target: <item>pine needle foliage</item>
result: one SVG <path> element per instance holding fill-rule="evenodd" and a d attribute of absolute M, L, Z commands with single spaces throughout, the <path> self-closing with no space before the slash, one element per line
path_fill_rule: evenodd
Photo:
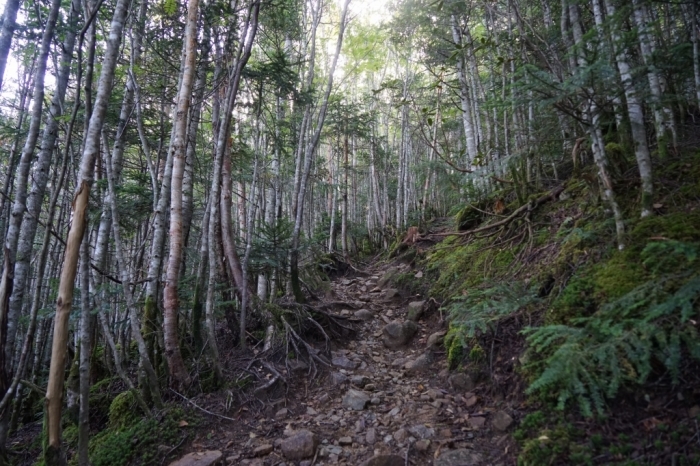
<path fill-rule="evenodd" d="M 571 402 L 576 403 L 584 415 L 591 416 L 594 411 L 603 414 L 606 400 L 615 397 L 621 387 L 644 383 L 649 377 L 654 367 L 664 367 L 671 375 L 673 382 L 677 383 L 683 356 L 700 360 L 700 340 L 698 333 L 698 320 L 700 297 L 700 272 L 697 268 L 698 245 L 673 241 L 667 241 L 662 243 L 650 243 L 641 254 L 643 263 L 652 271 L 652 278 L 619 298 L 604 305 L 592 316 L 570 320 L 572 325 L 552 325 L 524 330 L 531 352 L 538 354 L 538 361 L 527 365 L 526 369 L 538 374 L 527 392 L 557 396 L 557 409 L 563 409 Z"/>

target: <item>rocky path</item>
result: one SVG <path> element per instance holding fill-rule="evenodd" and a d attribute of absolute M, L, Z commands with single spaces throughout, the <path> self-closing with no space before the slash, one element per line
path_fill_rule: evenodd
<path fill-rule="evenodd" d="M 512 445 L 508 431 L 512 421 L 507 411 L 484 406 L 478 388 L 466 374 L 448 372 L 441 342 L 445 329 L 439 312 L 419 297 L 407 297 L 389 287 L 387 277 L 393 273 L 419 273 L 405 265 L 392 268 L 377 268 L 362 276 L 339 278 L 332 283 L 331 298 L 349 304 L 345 309 L 339 308 L 336 313 L 356 319 L 360 330 L 354 339 L 339 344 L 332 353 L 332 366 L 329 376 L 308 382 L 306 392 L 286 407 L 276 406 L 266 424 L 270 428 L 265 436 L 252 435 L 244 450 L 229 456 L 222 454 L 227 463 L 254 466 L 271 465 L 304 466 L 337 464 L 375 466 L 433 465 L 438 466 L 508 465 L 509 461 L 501 459 Z"/>

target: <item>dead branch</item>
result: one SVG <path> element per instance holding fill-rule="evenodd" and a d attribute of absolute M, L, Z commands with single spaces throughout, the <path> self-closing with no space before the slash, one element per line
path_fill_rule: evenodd
<path fill-rule="evenodd" d="M 431 236 L 465 236 L 489 230 L 503 226 L 509 223 L 524 212 L 527 212 L 548 201 L 556 198 L 564 190 L 564 186 L 560 185 L 552 190 L 548 193 L 531 202 L 529 202 L 517 209 L 510 215 L 501 221 L 474 229 L 462 232 L 453 232 L 435 233 Z"/>
<path fill-rule="evenodd" d="M 210 415 L 231 421 L 236 421 L 236 419 L 221 415 L 210 411 L 206 409 L 201 407 L 183 395 L 172 389 L 169 390 L 171 391 L 192 405 L 196 408 Z"/>

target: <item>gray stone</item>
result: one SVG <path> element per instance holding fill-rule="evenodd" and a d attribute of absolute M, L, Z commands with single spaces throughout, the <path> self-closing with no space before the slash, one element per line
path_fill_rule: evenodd
<path fill-rule="evenodd" d="M 382 294 L 382 299 L 384 302 L 388 302 L 400 297 L 400 294 L 398 290 L 393 288 L 387 288 Z"/>
<path fill-rule="evenodd" d="M 345 356 L 341 355 L 333 357 L 331 362 L 334 366 L 339 367 L 345 369 L 352 370 L 356 369 L 359 365 L 359 363 L 351 360 Z"/>
<path fill-rule="evenodd" d="M 288 413 L 288 409 L 287 408 L 283 408 L 276 412 L 275 417 L 277 420 L 281 420 L 287 417 Z"/>
<path fill-rule="evenodd" d="M 353 389 L 349 389 L 342 401 L 343 406 L 355 410 L 363 410 L 369 402 L 370 398 L 368 395 L 361 391 Z"/>
<path fill-rule="evenodd" d="M 390 267 L 381 278 L 377 280 L 376 286 L 380 288 L 382 288 L 395 276 L 398 271 L 399 270 L 395 267 Z"/>
<path fill-rule="evenodd" d="M 417 451 L 422 452 L 423 452 L 427 451 L 430 446 L 431 442 L 430 440 L 420 440 L 416 442 L 415 441 L 414 447 Z"/>
<path fill-rule="evenodd" d="M 343 436 L 345 437 L 340 437 L 338 440 L 339 444 L 342 445 L 347 446 L 352 445 L 352 438 L 349 436 Z"/>
<path fill-rule="evenodd" d="M 361 466 L 405 466 L 405 460 L 403 457 L 396 455 L 376 455 L 362 463 L 361 462 Z"/>
<path fill-rule="evenodd" d="M 355 375 L 350 378 L 351 383 L 356 386 L 360 388 L 361 388 L 365 387 L 368 383 L 370 379 L 365 376 L 359 375 Z"/>
<path fill-rule="evenodd" d="M 376 429 L 374 428 L 369 428 L 366 433 L 365 438 L 367 444 L 372 445 L 376 442 Z"/>
<path fill-rule="evenodd" d="M 413 301 L 408 304 L 408 312 L 407 319 L 413 321 L 418 321 L 422 315 L 424 306 L 426 301 Z"/>
<path fill-rule="evenodd" d="M 307 430 L 300 430 L 291 436 L 283 440 L 282 441 L 280 446 L 283 454 L 288 460 L 299 460 L 313 456 L 318 445 L 318 439 L 315 434 Z"/>
<path fill-rule="evenodd" d="M 402 428 L 398 430 L 393 434 L 394 441 L 395 440 L 400 443 L 404 441 L 407 437 L 408 435 L 406 430 Z"/>
<path fill-rule="evenodd" d="M 436 466 L 478 466 L 482 460 L 482 456 L 467 449 L 459 449 L 457 450 L 444 451 L 433 464 Z"/>
<path fill-rule="evenodd" d="M 269 454 L 273 451 L 273 445 L 269 444 L 264 444 L 255 448 L 253 452 L 254 456 L 265 456 Z"/>
<path fill-rule="evenodd" d="M 470 391 L 474 389 L 476 385 L 470 375 L 462 373 L 457 373 L 450 376 L 448 380 L 449 384 L 456 390 L 463 390 Z"/>
<path fill-rule="evenodd" d="M 359 319 L 362 320 L 368 321 L 374 319 L 374 314 L 370 311 L 366 309 L 360 309 L 354 313 L 354 316 Z"/>
<path fill-rule="evenodd" d="M 444 337 L 446 333 L 445 331 L 440 331 L 434 333 L 430 335 L 427 341 L 426 346 L 428 348 L 432 348 L 441 345 L 444 339 Z"/>
<path fill-rule="evenodd" d="M 349 378 L 344 374 L 337 372 L 332 372 L 330 376 L 331 384 L 332 386 L 336 386 L 341 385 L 347 382 L 348 382 Z"/>
<path fill-rule="evenodd" d="M 427 427 L 424 425 L 420 424 L 412 427 L 408 429 L 411 434 L 420 439 L 431 439 L 435 435 L 435 431 L 433 428 Z"/>
<path fill-rule="evenodd" d="M 409 373 L 416 373 L 426 371 L 432 367 L 432 357 L 427 353 L 420 356 L 414 360 L 409 362 L 405 364 L 404 369 Z"/>
<path fill-rule="evenodd" d="M 292 372 L 302 372 L 308 370 L 308 366 L 304 361 L 298 360 L 290 360 L 289 362 L 289 366 Z"/>
<path fill-rule="evenodd" d="M 513 421 L 512 417 L 504 411 L 499 411 L 495 413 L 492 419 L 492 425 L 497 431 L 504 432 L 512 425 Z"/>
<path fill-rule="evenodd" d="M 169 466 L 210 466 L 216 464 L 222 457 L 222 452 L 217 450 L 209 450 L 211 451 L 197 452 L 190 453 L 176 461 L 169 464 Z"/>
<path fill-rule="evenodd" d="M 409 343 L 418 331 L 418 327 L 415 322 L 409 321 L 402 322 L 394 321 L 386 325 L 382 330 L 383 338 L 383 342 L 386 347 L 392 349 L 396 349 Z"/>

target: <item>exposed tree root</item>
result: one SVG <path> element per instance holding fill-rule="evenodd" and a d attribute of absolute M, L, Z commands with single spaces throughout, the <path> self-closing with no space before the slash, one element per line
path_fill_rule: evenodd
<path fill-rule="evenodd" d="M 535 200 L 524 204 L 503 220 L 484 226 L 465 231 L 456 231 L 440 233 L 434 233 L 430 236 L 466 236 L 495 229 L 507 225 L 519 217 L 525 217 L 534 209 L 545 202 L 556 199 L 564 190 L 564 186 L 560 185 L 553 189 L 551 191 Z"/>

